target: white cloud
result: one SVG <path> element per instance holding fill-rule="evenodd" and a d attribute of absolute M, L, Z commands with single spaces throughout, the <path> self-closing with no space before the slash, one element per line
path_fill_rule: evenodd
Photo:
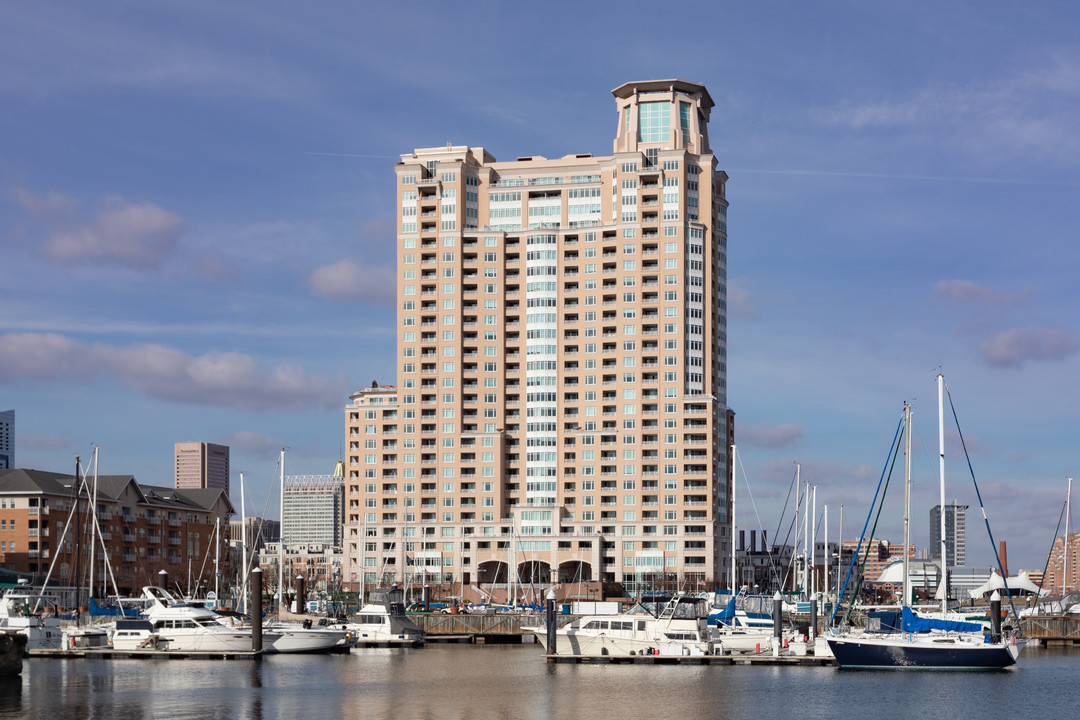
<path fill-rule="evenodd" d="M 314 293 L 326 299 L 339 301 L 359 299 L 385 304 L 393 304 L 396 297 L 395 269 L 391 266 L 370 264 L 363 264 L 348 257 L 333 264 L 318 268 L 309 276 L 308 283 Z"/>
<path fill-rule="evenodd" d="M 341 404 L 342 382 L 325 377 L 308 375 L 300 366 L 286 363 L 267 370 L 260 368 L 252 357 L 236 352 L 214 352 L 194 357 L 175 349 L 157 345 L 139 345 L 116 347 L 99 344 L 90 345 L 56 334 L 14 333 L 0 336 L 0 384 L 29 381 L 86 380 L 102 375 L 114 377 L 129 387 L 158 399 L 187 404 L 225 407 L 251 411 L 280 411 L 336 407 Z"/>
<path fill-rule="evenodd" d="M 991 340 L 985 342 L 980 345 L 980 353 L 985 361 L 994 366 L 1017 367 L 1034 360 L 1062 360 L 1075 354 L 1079 346 L 1076 335 L 1049 328 L 1026 327 L 1009 330 L 1001 333 Z"/>
<path fill-rule="evenodd" d="M 136 268 L 156 267 L 174 249 L 185 226 L 181 218 L 151 202 L 128 202 L 117 196 L 109 197 L 102 201 L 98 210 L 89 218 L 79 217 L 80 202 L 60 193 L 51 192 L 43 197 L 21 190 L 17 194 L 18 201 L 29 213 L 47 226 L 49 234 L 42 247 L 47 257 L 64 265 L 82 262 L 109 262 Z"/>

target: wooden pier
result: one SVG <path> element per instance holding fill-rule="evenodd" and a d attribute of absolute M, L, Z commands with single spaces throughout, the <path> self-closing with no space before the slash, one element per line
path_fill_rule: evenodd
<path fill-rule="evenodd" d="M 1028 616 L 1020 618 L 1020 626 L 1024 637 L 1031 641 L 1035 641 L 1044 646 L 1067 646 L 1080 645 L 1080 616 L 1073 615 L 1063 616 Z"/>
<path fill-rule="evenodd" d="M 530 643 L 535 641 L 535 636 L 524 628 L 543 624 L 545 616 L 538 614 L 487 613 L 473 614 L 410 613 L 409 617 L 425 631 L 427 642 L 519 643 Z"/>

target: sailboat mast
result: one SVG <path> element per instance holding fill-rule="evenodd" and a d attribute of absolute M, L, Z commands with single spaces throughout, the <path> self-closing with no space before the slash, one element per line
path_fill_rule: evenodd
<path fill-rule="evenodd" d="M 1066 505 L 1065 533 L 1063 545 L 1063 560 L 1062 583 L 1062 595 L 1064 596 L 1068 590 L 1067 579 L 1068 557 L 1068 547 L 1070 523 L 1071 505 L 1071 494 L 1072 478 L 1068 477 L 1068 483 Z"/>
<path fill-rule="evenodd" d="M 811 494 L 811 504 L 809 542 L 809 551 L 807 559 L 808 563 L 808 573 L 809 579 L 808 586 L 810 595 L 809 598 L 812 602 L 817 590 L 816 577 L 816 486 L 813 484 Z"/>
<path fill-rule="evenodd" d="M 279 539 L 279 564 L 278 582 L 279 614 L 284 604 L 285 596 L 283 583 L 284 577 L 284 573 L 283 569 L 284 565 L 284 461 L 285 451 L 283 447 L 280 452 L 279 465 L 280 490 L 279 507 L 280 526 Z"/>
<path fill-rule="evenodd" d="M 802 581 L 800 587 L 804 600 L 808 590 L 809 584 L 809 558 L 808 556 L 809 550 L 810 506 L 810 483 L 806 482 L 803 498 L 803 565 Z"/>
<path fill-rule="evenodd" d="M 221 538 L 221 519 L 220 516 L 216 518 L 215 537 L 214 583 L 214 587 L 215 597 L 220 604 L 221 601 L 219 581 L 220 577 L 220 560 Z"/>
<path fill-rule="evenodd" d="M 735 520 L 736 498 L 736 471 L 735 467 L 736 457 L 736 444 L 731 444 L 731 501 L 732 515 L 730 519 L 731 531 L 731 550 L 732 548 L 731 581 L 732 597 L 736 596 L 737 590 L 736 581 L 736 525 Z"/>
<path fill-rule="evenodd" d="M 240 586 L 241 592 L 238 605 L 243 609 L 240 611 L 245 612 L 247 607 L 247 585 L 249 564 L 248 566 L 246 524 L 244 472 L 240 472 L 240 479 L 241 531 L 242 566 L 240 580 Z"/>
<path fill-rule="evenodd" d="M 823 543 L 824 549 L 823 585 L 823 592 L 827 601 L 829 593 L 830 559 L 828 536 L 828 504 L 823 505 L 824 519 L 824 536 Z"/>
<path fill-rule="evenodd" d="M 945 462 L 944 429 L 944 412 L 943 408 L 944 390 L 944 377 L 940 372 L 937 376 L 938 388 L 939 449 L 940 523 L 940 544 L 942 596 L 942 617 L 944 618 L 947 612 L 948 595 L 946 541 L 945 494 Z"/>
<path fill-rule="evenodd" d="M 364 603 L 365 577 L 366 573 L 365 568 L 366 552 L 367 522 L 365 513 L 365 518 L 362 524 L 361 533 L 358 550 L 359 578 L 359 584 L 358 607 L 363 607 Z"/>
<path fill-rule="evenodd" d="M 800 516 L 801 494 L 802 490 L 800 477 L 801 467 L 799 463 L 796 463 L 796 476 L 795 480 L 796 500 L 794 514 L 794 534 L 791 557 L 791 566 L 792 570 L 791 575 L 792 583 L 791 590 L 795 591 L 799 586 L 798 550 L 800 537 Z"/>
<path fill-rule="evenodd" d="M 88 589 L 89 597 L 92 597 L 94 590 L 96 561 L 96 535 L 94 531 L 97 523 L 97 510 L 96 506 L 97 492 L 98 464 L 98 449 L 95 445 L 93 452 L 94 480 L 92 493 L 88 493 L 90 518 L 90 532 L 89 575 Z"/>
<path fill-rule="evenodd" d="M 904 502 L 904 527 L 903 572 L 904 576 L 902 605 L 911 603 L 910 560 L 910 498 L 911 476 L 911 407 L 906 401 L 904 405 L 905 427 L 905 479 Z"/>
<path fill-rule="evenodd" d="M 80 457 L 76 455 L 76 467 L 74 483 L 74 522 L 73 529 L 74 559 L 74 577 L 76 618 L 78 616 L 78 609 L 81 605 L 81 574 L 80 551 L 80 517 L 79 511 L 81 465 Z"/>

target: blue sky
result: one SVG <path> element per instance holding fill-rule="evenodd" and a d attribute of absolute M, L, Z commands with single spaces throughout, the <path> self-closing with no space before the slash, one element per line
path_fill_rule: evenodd
<path fill-rule="evenodd" d="M 184 439 L 230 444 L 235 475 L 246 472 L 249 507 L 266 505 L 280 447 L 288 446 L 287 474 L 330 472 L 342 451 L 344 406 L 354 388 L 394 381 L 394 163 L 400 153 L 450 142 L 485 147 L 498 158 L 610 152 L 617 116 L 610 90 L 632 79 L 679 78 L 706 85 L 715 101 L 709 133 L 720 166 L 729 173 L 729 403 L 737 413 L 740 462 L 738 526 L 775 530 L 797 460 L 830 511 L 832 539 L 842 503 L 846 538 L 861 527 L 905 399 L 916 405 L 915 539 L 926 546 L 928 509 L 937 500 L 935 373 L 944 370 L 997 539 L 1008 541 L 1011 567 L 1041 568 L 1064 502 L 1066 477 L 1076 472 L 1080 363 L 1077 194 L 1080 189 L 1080 10 L 1068 2 L 720 2 L 664 9 L 654 3 L 395 3 L 73 2 L 0 2 L 0 409 L 16 409 L 18 465 L 63 472 L 99 445 L 102 473 L 130 473 L 148 484 L 171 484 L 173 443 Z M 948 496 L 975 505 L 964 459 L 950 443 Z M 972 563 L 988 564 L 991 548 L 973 507 L 968 542 Z M 884 537 L 901 541 L 895 502 L 881 519 Z"/>

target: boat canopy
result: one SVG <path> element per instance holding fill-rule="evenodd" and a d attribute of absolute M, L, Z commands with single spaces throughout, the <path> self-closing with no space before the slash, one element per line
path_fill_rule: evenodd
<path fill-rule="evenodd" d="M 957 632 L 983 632 L 982 624 L 967 622 L 946 620 L 916 615 L 908 606 L 903 606 L 902 611 L 903 615 L 902 626 L 903 632 L 907 633 L 911 632 L 922 633 L 934 630 Z"/>

